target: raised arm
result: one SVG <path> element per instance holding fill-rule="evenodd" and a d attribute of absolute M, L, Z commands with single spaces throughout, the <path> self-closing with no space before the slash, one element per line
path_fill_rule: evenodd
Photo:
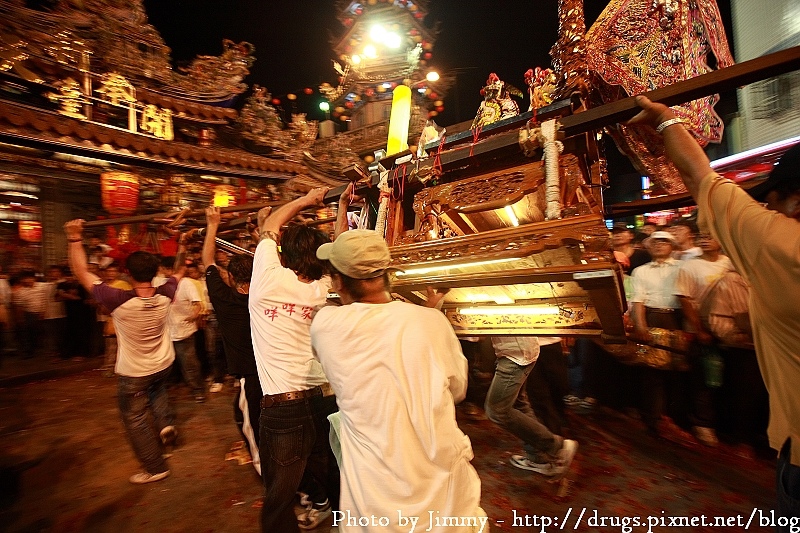
<path fill-rule="evenodd" d="M 271 235 L 276 236 L 279 234 L 281 227 L 287 223 L 301 211 L 308 207 L 323 205 L 324 196 L 327 192 L 328 188 L 315 188 L 308 192 L 305 196 L 298 198 L 279 207 L 270 213 L 262 221 L 261 212 L 259 212 L 259 228 L 261 237 Z"/>
<path fill-rule="evenodd" d="M 347 211 L 350 204 L 358 199 L 357 197 L 353 196 L 354 182 L 350 182 L 346 188 L 339 197 L 337 215 L 335 226 L 334 239 L 349 229 L 347 217 Z"/>
<path fill-rule="evenodd" d="M 89 273 L 85 250 L 83 246 L 83 235 L 82 237 L 84 219 L 76 219 L 68 222 L 64 225 L 64 229 L 68 243 L 68 259 L 70 268 L 81 285 L 91 294 L 95 283 L 101 279 L 90 272 Z"/>
<path fill-rule="evenodd" d="M 709 159 L 698 143 L 678 120 L 662 129 L 661 133 L 664 139 L 666 155 L 675 165 L 680 174 L 689 193 L 697 200 L 701 180 L 712 172 Z M 643 96 L 636 96 L 636 102 L 643 110 L 627 123 L 630 124 L 644 124 L 656 128 L 676 118 L 674 112 L 664 104 L 653 102 Z"/>
<path fill-rule="evenodd" d="M 186 270 L 185 257 L 186 259 L 186 242 L 188 233 L 180 233 L 178 240 L 178 247 L 173 268 L 173 273 L 172 277 L 175 277 L 179 282 L 184 277 Z"/>
<path fill-rule="evenodd" d="M 206 208 L 205 213 L 207 224 L 206 232 L 201 255 L 202 261 L 206 268 L 211 265 L 215 265 L 215 259 L 214 259 L 216 247 L 216 237 L 221 218 L 220 208 L 211 206 Z"/>

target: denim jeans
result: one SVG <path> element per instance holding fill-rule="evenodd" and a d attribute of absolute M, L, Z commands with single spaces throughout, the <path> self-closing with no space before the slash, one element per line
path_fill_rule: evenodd
<path fill-rule="evenodd" d="M 553 456 L 560 450 L 563 441 L 561 437 L 553 434 L 532 414 L 526 414 L 513 406 L 535 363 L 524 366 L 518 364 L 506 357 L 497 358 L 495 374 L 487 394 L 485 405 L 485 410 L 489 419 L 523 440 L 525 450 L 530 458 L 539 462 L 542 454 Z"/>
<path fill-rule="evenodd" d="M 148 376 L 138 377 L 118 376 L 118 401 L 123 423 L 135 454 L 145 470 L 152 475 L 166 471 L 167 467 L 162 455 L 161 443 L 157 434 L 165 427 L 174 425 L 174 414 L 170 405 L 166 385 L 172 367 Z M 155 428 L 149 422 L 148 409 L 152 416 Z"/>
<path fill-rule="evenodd" d="M 200 372 L 200 365 L 196 353 L 194 333 L 190 336 L 180 341 L 173 341 L 176 359 L 179 362 L 184 380 L 191 389 L 194 396 L 204 395 L 204 387 Z"/>
<path fill-rule="evenodd" d="M 786 526 L 779 526 L 776 530 L 780 533 L 787 533 L 800 526 L 800 467 L 790 463 L 790 452 L 792 444 L 791 439 L 787 439 L 779 455 L 776 480 L 777 484 L 778 505 L 777 516 L 788 518 Z"/>
<path fill-rule="evenodd" d="M 261 514 L 262 532 L 276 532 L 287 533 L 300 532 L 293 507 L 296 494 L 302 483 L 304 492 L 311 492 L 305 487 L 312 483 L 324 489 L 325 495 L 313 495 L 312 500 L 319 503 L 327 497 L 334 509 L 338 508 L 339 484 L 339 470 L 329 444 L 330 427 L 327 416 L 337 410 L 335 396 L 309 398 L 285 402 L 261 410 L 259 452 L 261 460 L 262 478 L 265 488 L 265 496 Z"/>

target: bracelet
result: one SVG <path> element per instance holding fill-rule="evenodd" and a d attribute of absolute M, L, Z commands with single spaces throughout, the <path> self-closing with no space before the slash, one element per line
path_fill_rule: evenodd
<path fill-rule="evenodd" d="M 84 240 L 81 238 L 73 239 L 69 239 L 68 237 L 67 241 L 71 243 L 81 242 Z"/>
<path fill-rule="evenodd" d="M 662 133 L 664 129 L 675 124 L 683 124 L 684 120 L 680 118 L 676 117 L 675 118 L 669 119 L 661 123 L 655 128 L 657 133 Z"/>

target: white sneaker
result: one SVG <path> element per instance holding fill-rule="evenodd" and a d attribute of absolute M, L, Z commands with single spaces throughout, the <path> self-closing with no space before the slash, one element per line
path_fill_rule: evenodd
<path fill-rule="evenodd" d="M 155 474 L 151 474 L 147 472 L 140 472 L 133 475 L 129 478 L 130 483 L 137 484 L 143 484 L 160 481 L 160 480 L 164 479 L 170 475 L 170 470 L 165 471 L 160 473 Z"/>
<path fill-rule="evenodd" d="M 560 473 L 554 463 L 549 462 L 541 463 L 537 463 L 532 461 L 525 456 L 521 455 L 513 455 L 510 460 L 510 463 L 515 467 L 535 472 L 549 477 L 554 476 Z"/>
<path fill-rule="evenodd" d="M 562 473 L 568 470 L 573 460 L 578 448 L 578 444 L 576 441 L 569 439 L 564 439 L 561 448 L 557 454 L 555 463 L 557 468 L 561 469 Z"/>
<path fill-rule="evenodd" d="M 564 475 L 570 467 L 578 448 L 578 444 L 575 440 L 564 439 L 561 449 L 557 453 L 554 461 L 541 463 L 537 463 L 522 455 L 516 455 L 512 456 L 510 461 L 513 466 L 523 469 L 536 472 L 545 476 L 552 477 Z"/>
<path fill-rule="evenodd" d="M 710 447 L 716 447 L 719 442 L 715 431 L 713 428 L 698 426 L 694 426 L 693 429 L 696 438 L 703 444 Z"/>

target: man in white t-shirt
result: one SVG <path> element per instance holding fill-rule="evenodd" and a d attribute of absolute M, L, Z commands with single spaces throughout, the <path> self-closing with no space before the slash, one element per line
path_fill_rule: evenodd
<path fill-rule="evenodd" d="M 341 234 L 334 242 L 320 247 L 316 256 L 331 262 L 333 287 L 345 305 L 320 309 L 311 326 L 312 345 L 335 392 L 340 411 L 341 474 L 342 484 L 340 511 L 334 514 L 334 524 L 343 533 L 378 531 L 374 528 L 354 524 L 347 518 L 364 516 L 393 517 L 379 531 L 406 532 L 414 528 L 398 523 L 397 512 L 425 523 L 418 530 L 454 533 L 474 531 L 468 526 L 430 527 L 430 515 L 468 518 L 473 523 L 485 524 L 488 519 L 480 508 L 480 480 L 470 462 L 473 456 L 470 440 L 458 428 L 455 417 L 455 403 L 465 398 L 467 382 L 467 363 L 450 323 L 440 311 L 392 300 L 386 270 L 391 260 L 387 245 L 378 233 L 370 230 L 352 230 Z"/>
<path fill-rule="evenodd" d="M 330 425 L 326 417 L 336 411 L 336 400 L 319 362 L 312 355 L 310 329 L 313 313 L 326 303 L 331 278 L 323 273 L 324 264 L 315 257 L 316 248 L 330 239 L 321 231 L 305 225 L 291 225 L 278 235 L 282 227 L 303 209 L 322 204 L 326 189 L 314 189 L 305 196 L 283 205 L 270 215 L 267 207 L 259 212 L 260 242 L 256 249 L 249 292 L 249 305 L 253 346 L 262 391 L 259 450 L 265 494 L 262 510 L 262 529 L 264 533 L 298 531 L 299 526 L 310 530 L 331 514 L 338 504 L 339 475 L 328 439 Z M 308 507 L 306 512 L 296 517 L 292 508 L 298 489 L 307 495 Z"/>
<path fill-rule="evenodd" d="M 695 339 L 690 348 L 689 354 L 691 389 L 691 408 L 690 417 L 694 434 L 701 443 L 712 447 L 718 444 L 714 423 L 715 414 L 712 390 L 707 385 L 703 362 L 703 351 L 713 345 L 713 338 L 708 329 L 707 317 L 701 311 L 709 292 L 726 273 L 734 269 L 729 258 L 722 254 L 720 245 L 709 233 L 698 233 L 695 240 L 702 252 L 700 256 L 680 262 L 676 284 L 675 293 L 680 301 L 684 319 L 684 330 L 695 334 Z"/>
<path fill-rule="evenodd" d="M 537 360 L 540 352 L 539 338 L 533 336 L 497 336 L 491 338 L 497 359 L 495 373 L 486 396 L 485 409 L 489 419 L 521 439 L 526 455 L 513 455 L 510 461 L 513 466 L 538 473 L 545 476 L 557 478 L 566 474 L 575 456 L 578 446 L 577 442 L 553 433 L 536 417 L 532 410 L 526 413 L 516 408 L 515 403 Z"/>
<path fill-rule="evenodd" d="M 115 371 L 118 377 L 118 400 L 124 426 L 134 451 L 144 470 L 130 477 L 130 482 L 136 484 L 159 481 L 170 474 L 163 456 L 162 444 L 172 445 L 178 435 L 174 425 L 174 413 L 170 406 L 166 384 L 175 357 L 167 326 L 167 314 L 181 274 L 170 278 L 156 289 L 151 282 L 158 268 L 158 257 L 146 252 L 135 252 L 128 257 L 126 266 L 132 278 L 132 290 L 116 289 L 103 282 L 88 270 L 86 254 L 82 244 L 83 220 L 73 220 L 64 225 L 67 237 L 70 267 L 77 279 L 99 304 L 109 310 L 114 320 L 118 339 L 118 354 Z"/>
<path fill-rule="evenodd" d="M 191 279 L 183 278 L 179 284 L 169 311 L 169 327 L 171 340 L 173 341 L 176 357 L 180 365 L 184 380 L 190 388 L 197 404 L 205 401 L 204 385 L 196 352 L 195 335 L 198 329 L 197 321 L 202 311 L 202 302 L 195 285 Z"/>

